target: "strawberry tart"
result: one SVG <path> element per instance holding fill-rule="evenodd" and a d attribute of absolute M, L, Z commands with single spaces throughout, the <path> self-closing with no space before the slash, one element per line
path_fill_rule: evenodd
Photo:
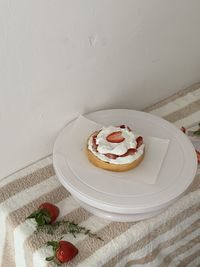
<path fill-rule="evenodd" d="M 98 131 L 94 132 L 88 139 L 86 151 L 89 161 L 96 166 L 100 168 L 112 171 L 120 172 L 129 170 L 134 168 L 140 164 L 143 159 L 145 146 L 143 142 L 143 137 L 132 131 L 129 127 L 125 125 L 115 126 L 104 127 Z"/>

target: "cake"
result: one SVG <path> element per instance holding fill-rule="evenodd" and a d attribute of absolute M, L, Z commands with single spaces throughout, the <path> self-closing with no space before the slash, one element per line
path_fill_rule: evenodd
<path fill-rule="evenodd" d="M 87 141 L 86 152 L 88 158 L 91 163 L 97 167 L 107 170 L 112 171 L 118 172 L 127 171 L 136 167 L 140 164 L 144 157 L 145 145 L 143 141 L 143 137 L 130 129 L 131 128 L 125 125 L 118 126 L 114 126 L 104 127 L 98 131 L 95 132 L 90 135 Z"/>

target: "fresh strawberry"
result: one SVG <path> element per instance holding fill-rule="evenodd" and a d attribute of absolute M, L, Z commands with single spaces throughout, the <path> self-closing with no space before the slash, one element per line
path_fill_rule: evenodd
<path fill-rule="evenodd" d="M 137 144 L 136 148 L 139 148 L 143 143 L 143 138 L 144 137 L 140 136 L 139 137 L 138 136 L 136 140 Z"/>
<path fill-rule="evenodd" d="M 105 156 L 111 159 L 116 159 L 118 156 L 114 154 L 108 153 L 104 154 Z"/>
<path fill-rule="evenodd" d="M 60 241 L 49 241 L 47 242 L 47 246 L 52 246 L 54 254 L 53 256 L 49 257 L 46 258 L 47 261 L 52 261 L 53 259 L 56 263 L 57 260 L 59 263 L 65 263 L 73 259 L 78 253 L 78 249 L 71 243 L 67 241 L 62 240 Z"/>
<path fill-rule="evenodd" d="M 106 138 L 107 141 L 113 143 L 120 143 L 124 141 L 126 139 L 122 136 L 122 132 L 120 131 L 116 131 L 118 132 L 114 132 L 108 135 Z"/>
<path fill-rule="evenodd" d="M 137 149 L 131 148 L 129 149 L 128 150 L 125 154 L 124 154 L 119 157 L 125 157 L 130 155 L 134 155 L 136 153 Z"/>
<path fill-rule="evenodd" d="M 51 203 L 46 202 L 42 204 L 41 204 L 38 209 L 27 217 L 27 219 L 29 219 L 34 218 L 37 223 L 38 226 L 42 226 L 47 224 L 51 224 L 54 223 L 57 218 L 59 214 L 59 208 Z"/>

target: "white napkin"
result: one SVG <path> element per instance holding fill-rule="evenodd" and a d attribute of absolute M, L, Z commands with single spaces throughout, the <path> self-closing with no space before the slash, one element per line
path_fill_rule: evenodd
<path fill-rule="evenodd" d="M 76 176 L 83 182 L 91 185 L 95 183 L 102 183 L 104 179 L 108 182 L 109 176 L 112 180 L 113 177 L 127 179 L 138 182 L 142 183 L 151 184 L 155 184 L 157 179 L 168 148 L 169 143 L 169 139 L 163 139 L 149 136 L 144 138 L 145 148 L 145 153 L 144 158 L 140 165 L 133 169 L 129 171 L 120 173 L 107 171 L 103 170 L 92 165 L 87 158 L 85 150 L 87 145 L 87 141 L 90 135 L 95 131 L 100 129 L 103 126 L 94 122 L 81 115 L 75 122 L 71 130 L 71 134 L 69 140 L 68 139 L 67 160 L 69 166 Z"/>

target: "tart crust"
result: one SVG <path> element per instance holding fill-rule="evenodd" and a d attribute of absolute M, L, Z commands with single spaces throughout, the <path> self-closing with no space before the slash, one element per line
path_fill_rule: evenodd
<path fill-rule="evenodd" d="M 97 167 L 110 171 L 121 172 L 127 171 L 136 167 L 140 164 L 144 157 L 145 150 L 143 153 L 140 157 L 133 161 L 133 162 L 125 164 L 115 164 L 103 161 L 94 155 L 88 148 L 88 143 L 87 141 L 86 154 L 90 162 Z M 92 136 L 94 134 L 93 132 Z"/>

